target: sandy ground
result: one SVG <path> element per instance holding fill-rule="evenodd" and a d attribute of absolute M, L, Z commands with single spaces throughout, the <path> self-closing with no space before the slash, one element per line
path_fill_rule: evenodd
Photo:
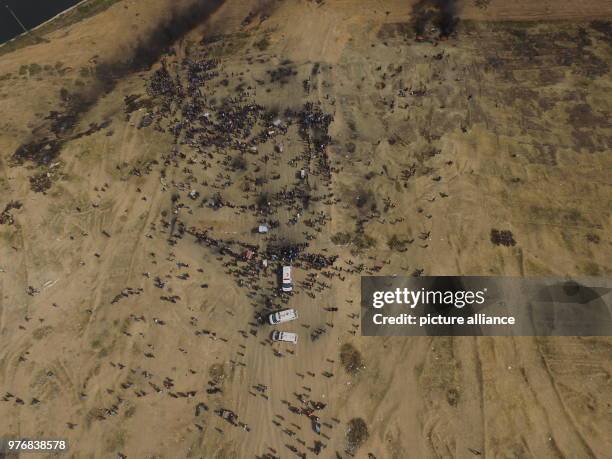
<path fill-rule="evenodd" d="M 346 428 L 350 419 L 364 419 L 369 435 L 354 457 L 399 458 L 468 457 L 610 457 L 612 342 L 609 338 L 369 338 L 359 337 L 359 274 L 492 275 L 610 275 L 612 271 L 610 68 L 610 1 L 504 2 L 460 3 L 457 36 L 438 43 L 415 43 L 408 1 L 226 1 L 207 22 L 176 42 L 165 58 L 170 72 L 179 72 L 183 57 L 217 58 L 219 75 L 202 86 L 212 107 L 244 85 L 248 102 L 282 113 L 313 102 L 332 117 L 327 152 L 333 172 L 328 180 L 304 154 L 308 148 L 295 123 L 259 145 L 256 154 L 245 154 L 243 169 L 227 167 L 237 150 L 176 145 L 172 134 L 141 123 L 160 103 L 145 92 L 154 70 L 125 74 L 79 118 L 77 132 L 109 120 L 108 126 L 65 143 L 58 157 L 47 165 L 14 162 L 13 153 L 38 130 L 51 110 L 61 110 L 60 89 L 76 94 L 95 88 L 94 66 L 129 55 L 137 40 L 152 32 L 172 2 L 124 0 L 100 14 L 48 35 L 48 42 L 0 56 L 1 208 L 13 200 L 22 204 L 0 228 L 0 432 L 5 436 L 67 437 L 72 444 L 68 457 L 202 457 L 207 458 L 296 457 L 287 444 L 310 457 L 315 439 L 326 444 L 319 456 L 348 458 Z M 279 302 L 274 274 L 261 271 L 241 286 L 238 271 L 248 266 L 199 241 L 189 231 L 178 236 L 169 228 L 173 214 L 184 227 L 205 231 L 211 239 L 247 243 L 261 251 L 276 241 L 309 242 L 308 252 L 339 257 L 328 272 L 296 268 L 295 293 Z M 226 205 L 217 211 L 208 205 L 219 192 L 225 202 L 246 206 L 300 184 L 294 174 L 305 164 L 312 172 L 307 185 L 315 198 L 292 226 L 297 208 L 276 201 L 267 218 L 281 223 L 266 236 L 251 233 L 263 214 Z M 300 333 L 298 346 L 272 344 L 267 338 L 271 329 L 254 323 L 265 298 L 298 310 L 301 318 L 282 329 Z M 300 405 L 296 393 L 321 403 L 322 436 L 314 434 L 308 418 L 287 408 Z M 355 349 L 364 365 L 353 375 L 343 369 L 339 349 L 347 343 Z M 491 229 L 510 230 L 517 242 L 512 248 L 491 244 Z M 218 407 L 234 411 L 249 430 L 228 423 L 213 413 Z M 30 178 L 39 173 L 53 182 L 44 193 L 32 190 Z M 123 98 L 138 93 L 147 103 L 129 114 Z M 270 69 L 289 69 L 282 81 L 271 81 Z M 315 329 L 326 330 L 317 341 L 309 338 Z M 183 205 L 174 215 L 173 193 Z M 192 189 L 200 194 L 198 201 L 187 198 Z M 319 283 L 307 289 L 309 274 Z M 403 248 L 387 242 L 396 235 Z"/>

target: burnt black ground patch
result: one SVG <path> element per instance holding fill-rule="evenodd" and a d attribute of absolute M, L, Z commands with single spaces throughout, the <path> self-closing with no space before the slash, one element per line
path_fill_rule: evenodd
<path fill-rule="evenodd" d="M 18 147 L 12 157 L 15 162 L 33 161 L 37 164 L 47 164 L 59 154 L 64 143 L 74 139 L 73 133 L 80 120 L 98 101 L 102 97 L 114 89 L 118 81 L 131 74 L 149 68 L 164 54 L 168 52 L 170 46 L 178 39 L 202 23 L 219 7 L 223 4 L 223 0 L 200 0 L 181 10 L 175 10 L 148 35 L 138 42 L 128 54 L 128 56 L 114 62 L 100 63 L 95 69 L 94 80 L 86 90 L 80 91 L 65 95 L 62 110 L 52 111 L 43 124 L 34 131 L 30 140 Z M 92 132 L 87 130 L 76 135 L 78 137 Z"/>

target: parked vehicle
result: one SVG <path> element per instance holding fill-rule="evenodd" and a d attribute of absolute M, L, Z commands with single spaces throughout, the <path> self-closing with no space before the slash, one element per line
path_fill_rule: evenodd
<path fill-rule="evenodd" d="M 291 266 L 283 266 L 282 269 L 282 275 L 281 290 L 284 292 L 292 292 L 293 287 L 292 282 L 292 270 Z"/>
<path fill-rule="evenodd" d="M 272 341 L 289 342 L 295 344 L 296 344 L 298 339 L 298 335 L 295 333 L 276 331 L 276 330 L 272 332 L 271 337 Z"/>
<path fill-rule="evenodd" d="M 286 309 L 270 314 L 268 320 L 271 325 L 275 325 L 291 321 L 297 319 L 298 317 L 297 311 L 293 309 Z"/>

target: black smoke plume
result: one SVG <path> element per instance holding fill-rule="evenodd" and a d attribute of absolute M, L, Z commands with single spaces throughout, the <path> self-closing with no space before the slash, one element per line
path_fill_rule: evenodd
<path fill-rule="evenodd" d="M 420 0 L 414 6 L 412 12 L 413 21 L 416 34 L 418 39 L 435 38 L 447 38 L 454 34 L 458 21 L 457 14 L 457 9 L 455 0 Z"/>
<path fill-rule="evenodd" d="M 131 74 L 149 69 L 179 39 L 204 22 L 223 4 L 225 0 L 193 0 L 182 8 L 176 7 L 133 47 L 123 52 L 123 57 L 113 62 L 99 63 L 95 69 L 94 80 L 85 90 L 65 95 L 63 109 L 51 112 L 43 124 L 34 130 L 29 142 L 21 145 L 13 155 L 14 161 L 20 164 L 26 161 L 31 161 L 43 165 L 48 164 L 60 154 L 62 147 L 66 142 L 93 132 L 101 127 L 93 125 L 85 131 L 74 134 L 74 129 L 82 118 L 99 100 L 114 89 L 118 81 Z"/>

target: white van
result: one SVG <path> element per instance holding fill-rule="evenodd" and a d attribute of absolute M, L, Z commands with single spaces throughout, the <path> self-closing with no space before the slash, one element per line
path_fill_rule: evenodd
<path fill-rule="evenodd" d="M 276 325 L 282 323 L 291 321 L 297 319 L 298 317 L 297 311 L 293 309 L 286 309 L 270 314 L 268 320 L 271 325 Z"/>
<path fill-rule="evenodd" d="M 273 331 L 271 335 L 271 337 L 272 341 L 276 341 L 289 342 L 295 344 L 296 344 L 298 339 L 298 335 L 295 333 L 277 331 Z"/>
<path fill-rule="evenodd" d="M 292 290 L 292 271 L 291 266 L 283 266 L 282 269 L 282 279 L 281 290 L 284 292 L 291 292 Z"/>

